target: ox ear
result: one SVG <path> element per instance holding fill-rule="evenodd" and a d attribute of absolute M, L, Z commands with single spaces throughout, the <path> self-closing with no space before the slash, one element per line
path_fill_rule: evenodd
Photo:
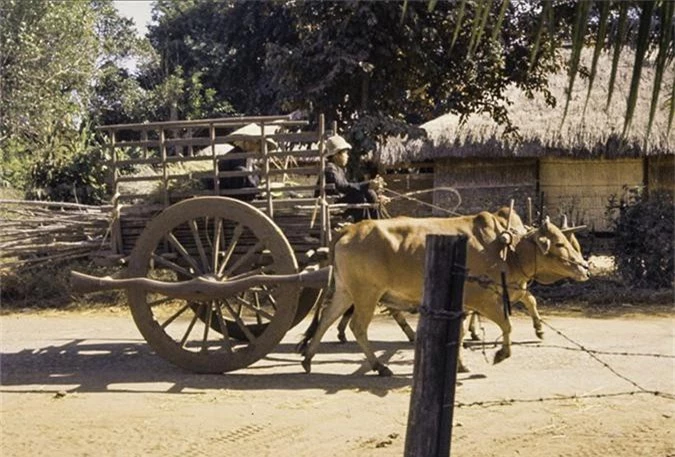
<path fill-rule="evenodd" d="M 476 222 L 481 243 L 486 246 L 497 240 L 499 235 L 506 228 L 499 223 L 499 219 L 490 213 L 484 211 L 478 214 L 476 218 Z"/>
<path fill-rule="evenodd" d="M 548 216 L 546 218 L 537 232 L 534 237 L 535 242 L 543 254 L 547 254 L 551 246 L 551 242 L 547 235 L 549 234 L 551 229 L 550 225 L 552 225 Z"/>
<path fill-rule="evenodd" d="M 541 236 L 537 235 L 534 238 L 535 242 L 540 250 L 541 250 L 542 254 L 546 255 L 549 251 L 551 246 L 551 242 L 550 239 L 545 236 Z"/>

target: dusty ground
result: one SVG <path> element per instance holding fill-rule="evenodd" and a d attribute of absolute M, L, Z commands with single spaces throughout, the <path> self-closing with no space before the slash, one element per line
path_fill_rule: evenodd
<path fill-rule="evenodd" d="M 396 375 L 391 378 L 379 378 L 367 372 L 356 344 L 338 345 L 332 330 L 314 361 L 312 375 L 305 375 L 293 347 L 305 325 L 293 328 L 276 351 L 246 370 L 224 375 L 196 375 L 181 371 L 154 355 L 140 338 L 127 311 L 17 313 L 1 316 L 0 454 L 4 457 L 50 456 L 200 456 L 204 455 L 297 457 L 306 456 L 403 456 L 413 369 L 413 348 L 390 318 L 378 316 L 371 331 L 377 350 Z M 547 322 L 570 338 L 597 352 L 600 362 L 548 327 L 544 343 L 537 342 L 527 317 L 515 316 L 513 357 L 497 366 L 489 364 L 494 348 L 466 350 L 465 357 L 473 372 L 459 377 L 463 383 L 457 390 L 451 455 L 476 457 L 499 456 L 610 456 L 675 456 L 675 381 L 674 328 L 672 314 L 589 317 L 579 313 L 555 313 L 542 310 Z M 485 323 L 487 342 L 497 338 L 496 326 Z M 669 397 L 646 392 L 666 392 Z"/>

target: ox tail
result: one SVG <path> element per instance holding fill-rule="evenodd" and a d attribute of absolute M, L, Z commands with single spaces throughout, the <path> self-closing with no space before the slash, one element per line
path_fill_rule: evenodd
<path fill-rule="evenodd" d="M 296 346 L 296 351 L 302 354 L 304 354 L 311 340 L 316 333 L 321 317 L 323 307 L 321 302 L 315 307 L 314 315 L 310 324 L 303 334 L 303 338 L 301 340 Z M 336 243 L 347 233 L 349 225 L 348 226 L 336 230 L 330 244 L 329 255 L 329 264 L 333 266 L 333 279 L 335 276 L 335 271 L 334 252 Z M 345 313 L 351 315 L 353 312 L 353 307 Z"/>
<path fill-rule="evenodd" d="M 309 344 L 309 343 L 314 336 L 318 327 L 320 316 L 321 307 L 322 306 L 318 305 L 315 310 L 314 315 L 310 324 L 303 334 L 303 338 L 301 340 L 296 346 L 296 352 L 300 353 L 304 355 Z"/>

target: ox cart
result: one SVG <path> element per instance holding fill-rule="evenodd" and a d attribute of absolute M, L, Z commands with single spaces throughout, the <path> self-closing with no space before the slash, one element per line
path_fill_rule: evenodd
<path fill-rule="evenodd" d="M 200 373 L 222 373 L 246 367 L 268 354 L 291 328 L 299 323 L 322 298 L 332 272 L 326 255 L 336 217 L 346 206 L 332 202 L 324 179 L 325 139 L 336 130 L 326 130 L 322 115 L 316 128 L 309 130 L 307 121 L 293 119 L 289 116 L 264 116 L 102 126 L 112 159 L 113 215 L 108 258 L 125 266 L 121 276 L 99 278 L 72 271 L 72 287 L 79 292 L 125 289 L 135 324 L 150 346 L 162 357 L 180 367 Z M 228 178 L 259 177 L 258 186 L 238 189 L 223 184 Z M 259 146 L 256 152 L 243 152 L 230 146 L 251 138 L 251 123 L 258 129 L 253 139 Z M 224 162 L 244 159 L 255 163 L 256 167 L 246 170 L 223 167 Z"/>

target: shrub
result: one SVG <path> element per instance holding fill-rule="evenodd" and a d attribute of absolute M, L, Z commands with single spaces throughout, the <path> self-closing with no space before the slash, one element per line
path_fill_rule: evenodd
<path fill-rule="evenodd" d="M 50 158 L 41 158 L 35 162 L 30 172 L 32 187 L 27 193 L 28 199 L 33 199 L 70 202 L 74 201 L 84 204 L 96 205 L 106 200 L 109 193 L 106 185 L 107 169 L 107 160 L 103 148 L 92 148 L 77 152 L 71 156 L 54 159 Z"/>
<path fill-rule="evenodd" d="M 96 276 L 102 276 L 114 274 L 119 270 L 114 267 L 102 267 L 94 266 L 91 261 L 81 261 L 62 262 L 30 268 L 26 266 L 12 269 L 6 268 L 0 269 L 0 300 L 3 309 L 32 308 L 42 309 L 49 308 L 64 308 L 74 305 L 89 305 L 93 304 L 103 306 L 124 303 L 126 300 L 123 292 L 115 291 L 98 292 L 86 295 L 74 294 L 70 285 L 70 271 L 75 270 Z"/>
<path fill-rule="evenodd" d="M 616 238 L 613 250 L 618 274 L 627 283 L 636 287 L 659 288 L 672 288 L 674 268 L 673 261 L 674 250 L 673 245 L 675 227 L 673 199 L 669 192 L 652 192 L 647 194 L 635 189 L 626 189 L 625 195 L 617 205 L 616 198 L 610 199 L 608 212 L 615 216 L 612 221 Z"/>

